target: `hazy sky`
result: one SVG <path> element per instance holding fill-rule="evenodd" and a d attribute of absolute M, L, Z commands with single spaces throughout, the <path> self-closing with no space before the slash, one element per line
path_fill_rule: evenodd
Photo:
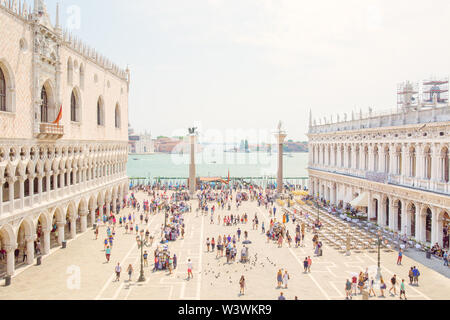
<path fill-rule="evenodd" d="M 362 108 L 364 113 L 371 105 L 376 110 L 396 108 L 396 84 L 405 80 L 419 81 L 430 76 L 447 76 L 450 69 L 450 42 L 448 36 L 450 29 L 450 0 L 332 0 L 326 1 L 270 0 L 62 0 L 62 23 L 66 26 L 74 11 L 66 12 L 73 4 L 80 9 L 80 25 L 72 32 L 125 69 L 128 63 L 132 72 L 132 80 L 129 101 L 129 117 L 131 125 L 138 131 L 149 130 L 154 135 L 172 135 L 194 124 L 206 129 L 275 129 L 278 120 L 282 120 L 290 138 L 305 140 L 308 122 L 308 114 L 310 107 L 315 118 L 339 114 L 343 117 L 343 113 Z M 47 6 L 54 20 L 55 0 L 47 0 Z"/>

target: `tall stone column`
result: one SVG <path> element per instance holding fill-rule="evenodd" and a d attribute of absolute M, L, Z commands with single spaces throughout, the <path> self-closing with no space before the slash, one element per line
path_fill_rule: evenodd
<path fill-rule="evenodd" d="M 88 212 L 87 210 L 82 212 L 81 211 L 80 216 L 81 231 L 82 233 L 85 232 L 87 229 L 87 216 Z"/>
<path fill-rule="evenodd" d="M 368 217 L 368 221 L 370 221 L 373 217 L 374 219 L 374 215 L 373 202 L 372 194 L 369 190 L 368 195 L 368 207 L 367 211 Z"/>
<path fill-rule="evenodd" d="M 7 258 L 6 274 L 10 276 L 13 276 L 15 271 L 15 257 L 14 253 L 15 247 L 10 245 L 8 245 L 4 247 L 4 248 L 7 254 Z"/>
<path fill-rule="evenodd" d="M 33 236 L 26 236 L 25 240 L 26 240 L 27 259 L 27 264 L 29 265 L 33 264 L 34 260 L 34 243 L 35 237 Z"/>
<path fill-rule="evenodd" d="M 93 226 L 96 222 L 96 209 L 94 208 L 90 210 L 91 225 L 92 224 Z"/>
<path fill-rule="evenodd" d="M 65 227 L 65 222 L 57 222 L 58 240 L 58 244 L 61 245 L 64 240 L 65 236 L 64 237 Z"/>
<path fill-rule="evenodd" d="M 281 130 L 281 127 L 280 130 L 274 135 L 277 139 L 278 147 L 278 163 L 277 184 L 277 193 L 280 194 L 283 192 L 283 155 L 284 151 L 283 149 L 284 141 L 287 136 L 287 134 Z"/>
<path fill-rule="evenodd" d="M 394 203 L 394 201 L 390 199 L 389 202 L 389 228 L 394 231 L 397 231 L 398 229 L 397 221 L 398 213 L 398 207 L 397 203 Z"/>
<path fill-rule="evenodd" d="M 400 200 L 401 202 L 401 223 L 399 227 L 400 229 L 400 234 L 406 234 L 407 236 L 407 219 L 408 213 L 407 215 L 406 201 L 404 200 Z"/>
<path fill-rule="evenodd" d="M 195 150 L 196 136 L 195 134 L 191 134 L 189 135 L 190 147 L 190 157 L 189 178 L 189 191 L 191 196 L 195 194 L 196 188 L 196 176 L 195 155 Z"/>
<path fill-rule="evenodd" d="M 43 251 L 44 255 L 45 255 L 49 254 L 50 250 L 50 242 L 51 244 L 50 233 L 51 233 L 50 230 L 43 230 Z"/>
<path fill-rule="evenodd" d="M 77 216 L 75 213 L 75 218 L 74 216 L 71 220 L 70 231 L 72 239 L 75 239 L 76 237 L 76 228 L 77 220 L 76 216 Z"/>

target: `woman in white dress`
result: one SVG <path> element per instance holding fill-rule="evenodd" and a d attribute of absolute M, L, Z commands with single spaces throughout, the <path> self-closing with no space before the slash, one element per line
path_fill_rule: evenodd
<path fill-rule="evenodd" d="M 287 271 L 286 270 L 283 276 L 283 284 L 286 290 L 288 287 L 288 280 L 290 279 L 289 275 Z"/>

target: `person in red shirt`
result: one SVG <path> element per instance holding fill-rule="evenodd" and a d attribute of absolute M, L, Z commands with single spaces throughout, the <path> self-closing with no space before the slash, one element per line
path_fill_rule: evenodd
<path fill-rule="evenodd" d="M 356 292 L 357 286 L 357 279 L 356 275 L 353 275 L 352 278 L 352 290 L 354 293 L 355 296 L 358 293 Z"/>

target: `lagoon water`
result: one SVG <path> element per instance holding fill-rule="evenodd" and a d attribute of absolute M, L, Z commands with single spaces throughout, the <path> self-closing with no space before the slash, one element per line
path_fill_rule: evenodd
<path fill-rule="evenodd" d="M 277 173 L 277 169 L 278 153 L 270 154 L 263 152 L 242 153 L 226 152 L 205 152 L 196 154 L 197 176 L 206 177 L 227 177 L 229 169 L 231 177 L 265 177 L 263 176 L 275 177 Z M 129 177 L 153 178 L 157 177 L 180 178 L 188 177 L 189 173 L 189 163 L 190 159 L 189 154 L 182 155 L 176 154 L 155 154 L 151 155 L 129 155 L 127 171 Z M 290 153 L 284 156 L 284 177 L 307 177 L 308 153 Z"/>

